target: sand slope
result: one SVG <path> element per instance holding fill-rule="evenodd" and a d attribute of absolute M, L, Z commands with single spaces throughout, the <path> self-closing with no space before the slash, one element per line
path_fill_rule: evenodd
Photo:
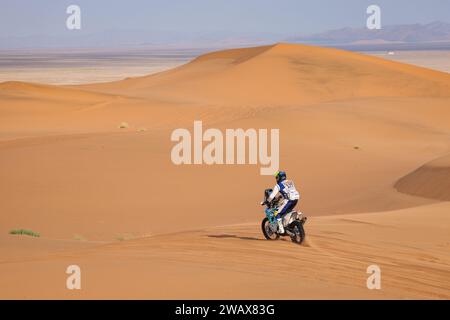
<path fill-rule="evenodd" d="M 305 245 L 300 246 L 281 240 L 273 242 L 264 240 L 257 223 L 223 226 L 179 233 L 157 235 L 146 238 L 105 245 L 93 245 L 87 249 L 68 249 L 65 253 L 45 254 L 31 258 L 3 258 L 0 262 L 0 272 L 9 276 L 0 278 L 0 298 L 19 298 L 30 297 L 53 298 L 131 298 L 144 299 L 153 298 L 250 299 L 279 299 L 324 298 L 331 299 L 354 298 L 374 299 L 389 298 L 450 298 L 449 292 L 450 282 L 448 271 L 450 266 L 448 232 L 445 226 L 450 222 L 448 203 L 391 212 L 368 214 L 330 216 L 310 219 L 307 224 L 308 239 Z M 83 280 L 81 291 L 64 290 L 65 268 L 74 262 L 81 267 Z M 370 290 L 366 289 L 367 267 L 375 263 L 381 268 L 382 290 Z"/>
<path fill-rule="evenodd" d="M 403 177 L 395 184 L 395 188 L 401 192 L 423 197 L 441 200 L 444 201 L 450 201 L 450 155 L 445 156 L 429 162 L 407 175 Z"/>
<path fill-rule="evenodd" d="M 0 183 L 1 297 L 68 297 L 78 295 L 60 286 L 65 264 L 75 262 L 88 266 L 88 290 L 82 292 L 82 297 L 196 298 L 203 297 L 270 298 L 262 288 L 269 288 L 283 298 L 379 298 L 448 298 L 448 260 L 443 253 L 449 249 L 444 235 L 448 234 L 448 205 L 439 201 L 448 199 L 447 159 L 450 148 L 450 75 L 435 71 L 344 51 L 297 45 L 279 45 L 223 51 L 204 55 L 185 65 L 159 74 L 109 83 L 75 86 L 46 86 L 16 82 L 0 83 Z M 280 164 L 296 182 L 302 194 L 300 208 L 311 218 L 306 230 L 311 236 L 307 246 L 299 248 L 288 242 L 271 243 L 253 240 L 261 238 L 258 223 L 263 216 L 259 203 L 264 189 L 273 185 L 273 177 L 259 176 L 259 166 L 175 166 L 170 159 L 170 133 L 177 128 L 192 128 L 193 120 L 202 120 L 205 128 L 280 128 Z M 372 292 L 365 288 L 365 269 L 370 261 L 386 268 L 386 291 Z M 19 239 L 7 233 L 14 228 L 27 228 L 42 233 L 42 239 Z M 273 277 L 272 263 L 275 269 L 287 269 Z M 129 128 L 118 129 L 121 122 L 128 122 Z M 163 287 L 142 286 L 142 281 Z M 304 286 L 301 292 L 292 276 Z M 33 280 L 27 277 L 31 266 Z"/>

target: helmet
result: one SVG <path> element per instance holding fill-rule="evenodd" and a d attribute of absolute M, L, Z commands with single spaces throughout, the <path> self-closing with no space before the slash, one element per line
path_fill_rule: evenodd
<path fill-rule="evenodd" d="M 282 181 L 286 180 L 287 177 L 285 172 L 283 171 L 277 171 L 274 176 L 275 176 L 277 183 L 281 182 Z"/>

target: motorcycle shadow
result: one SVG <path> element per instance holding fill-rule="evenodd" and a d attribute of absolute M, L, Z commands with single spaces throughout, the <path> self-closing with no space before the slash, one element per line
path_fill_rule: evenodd
<path fill-rule="evenodd" d="M 239 236 L 232 234 L 210 234 L 212 235 L 207 235 L 207 237 L 214 238 L 220 238 L 218 239 L 227 238 L 231 238 L 243 240 L 254 241 L 267 241 L 266 239 L 262 238 L 251 237 L 245 236 Z M 284 239 L 280 239 L 278 240 L 284 241 Z"/>
<path fill-rule="evenodd" d="M 207 237 L 214 238 L 232 238 L 244 240 L 259 241 L 263 241 L 266 239 L 252 237 L 244 236 L 239 236 L 232 234 L 210 234 L 212 235 L 207 235 Z"/>

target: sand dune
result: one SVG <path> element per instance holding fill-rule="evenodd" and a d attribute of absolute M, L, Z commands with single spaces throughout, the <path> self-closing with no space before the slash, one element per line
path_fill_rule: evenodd
<path fill-rule="evenodd" d="M 279 44 L 272 46 L 222 51 L 204 55 L 183 66 L 158 74 L 108 83 L 73 86 L 51 86 L 14 82 L 0 84 L 0 230 L 1 236 L 0 297 L 77 297 L 77 293 L 64 290 L 65 266 L 69 263 L 78 263 L 87 268 L 86 290 L 79 294 L 88 298 L 126 297 L 151 298 L 274 298 L 329 298 L 448 298 L 448 203 L 439 201 L 448 200 L 448 155 L 450 148 L 450 74 L 344 51 L 297 45 Z M 273 177 L 259 176 L 259 167 L 250 165 L 176 166 L 170 160 L 170 133 L 177 128 L 192 128 L 193 120 L 202 120 L 206 128 L 280 128 L 281 165 L 295 181 L 302 194 L 300 207 L 310 218 L 307 228 L 308 244 L 300 247 L 284 241 L 273 243 L 262 241 L 259 229 L 262 190 L 274 184 Z M 365 269 L 369 263 L 380 264 L 385 272 L 385 289 L 376 293 L 365 288 Z M 27 228 L 42 233 L 41 239 L 19 239 L 7 233 L 14 228 Z M 130 125 L 126 128 L 118 128 L 123 121 Z"/>
<path fill-rule="evenodd" d="M 407 193 L 413 195 L 445 201 L 450 201 L 450 156 L 448 155 L 427 163 L 399 180 L 395 185 L 395 188 L 401 192 Z"/>
<path fill-rule="evenodd" d="M 41 98 L 51 100 L 68 100 L 76 102 L 91 101 L 99 101 L 106 96 L 103 94 L 88 92 L 71 88 L 67 88 L 59 86 L 30 83 L 15 81 L 8 81 L 6 82 L 0 83 L 0 96 L 3 98 L 18 98 L 22 97 L 29 98 Z"/>
<path fill-rule="evenodd" d="M 449 74 L 340 50 L 299 45 L 280 44 L 272 46 L 246 49 L 237 49 L 206 54 L 183 66 L 160 74 L 137 78 L 101 85 L 88 85 L 82 87 L 109 92 L 122 92 L 136 96 L 151 97 L 173 101 L 179 101 L 237 106 L 248 105 L 295 105 L 316 102 L 361 97 L 384 96 L 441 96 L 446 97 L 450 96 Z"/>
<path fill-rule="evenodd" d="M 449 74 L 341 50 L 299 45 L 279 44 L 271 46 L 221 51 L 204 55 L 183 66 L 158 74 L 108 83 L 66 87 L 10 82 L 0 84 L 0 95 L 5 103 L 2 107 L 4 123 L 0 123 L 11 131 L 9 114 L 21 114 L 24 130 L 30 126 L 25 115 L 29 116 L 33 121 L 42 114 L 44 119 L 38 119 L 36 126 L 41 122 L 48 129 L 55 128 L 55 132 L 80 127 L 85 131 L 106 130 L 116 126 L 120 118 L 140 119 L 159 118 L 152 122 L 158 126 L 161 118 L 180 120 L 180 107 L 183 107 L 181 119 L 190 119 L 196 114 L 226 121 L 252 116 L 257 112 L 265 112 L 270 109 L 316 104 L 320 102 L 372 97 L 422 97 L 447 100 L 450 95 Z M 446 119 L 449 113 L 447 108 L 441 108 Z M 58 119 L 58 112 L 68 112 Z M 415 115 L 418 108 L 412 103 Z M 402 113 L 397 116 L 408 116 Z M 64 126 L 58 126 L 63 121 Z M 54 113 L 49 115 L 46 111 Z M 230 116 L 223 118 L 231 112 Z M 33 99 L 33 104 L 28 103 Z"/>

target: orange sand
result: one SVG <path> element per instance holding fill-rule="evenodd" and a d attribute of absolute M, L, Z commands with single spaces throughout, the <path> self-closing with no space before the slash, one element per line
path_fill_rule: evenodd
<path fill-rule="evenodd" d="M 449 217 L 449 192 L 448 155 L 450 151 L 450 74 L 344 51 L 299 45 L 279 44 L 272 46 L 222 51 L 204 55 L 185 65 L 162 73 L 115 82 L 77 86 L 55 86 L 14 82 L 0 83 L 0 298 L 412 298 L 450 298 Z M 306 245 L 297 246 L 288 241 L 264 242 L 258 225 L 264 213 L 259 205 L 263 189 L 273 185 L 273 177 L 259 176 L 259 166 L 176 166 L 170 161 L 171 131 L 181 127 L 192 129 L 193 120 L 202 120 L 205 127 L 226 128 L 280 128 L 281 165 L 295 181 L 303 196 L 299 207 L 308 216 Z M 83 273 L 83 289 L 78 291 L 65 290 L 65 268 L 70 264 L 79 264 Z M 380 265 L 382 272 L 382 290 L 366 289 L 366 267 L 371 264 Z M 41 233 L 41 238 L 8 235 L 13 228 L 27 228 Z M 124 129 L 117 128 L 123 121 L 130 125 Z"/>

